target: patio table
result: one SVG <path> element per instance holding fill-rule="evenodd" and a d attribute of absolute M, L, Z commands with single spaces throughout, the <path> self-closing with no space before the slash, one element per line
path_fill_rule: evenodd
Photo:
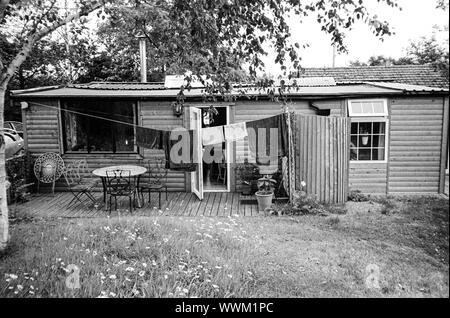
<path fill-rule="evenodd" d="M 116 165 L 114 166 L 109 166 L 96 169 L 92 171 L 92 174 L 101 178 L 102 183 L 103 187 L 103 200 L 106 204 L 107 181 L 106 180 L 107 176 L 106 172 L 114 170 L 123 170 L 130 171 L 130 176 L 133 177 L 134 182 L 136 189 L 139 187 L 139 183 L 141 175 L 145 174 L 147 172 L 147 168 L 141 166 L 133 165 Z M 139 195 L 137 195 L 138 206 L 140 209 L 141 205 Z"/>

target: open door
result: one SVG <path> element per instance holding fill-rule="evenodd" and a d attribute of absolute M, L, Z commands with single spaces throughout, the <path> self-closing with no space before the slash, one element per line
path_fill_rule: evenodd
<path fill-rule="evenodd" d="M 198 164 L 195 172 L 191 172 L 191 188 L 192 192 L 196 194 L 201 201 L 203 198 L 203 168 L 202 161 L 203 163 L 202 130 L 202 126 L 201 122 L 202 118 L 201 109 L 193 107 L 189 107 L 190 129 L 194 130 L 193 150 L 194 162 Z"/>

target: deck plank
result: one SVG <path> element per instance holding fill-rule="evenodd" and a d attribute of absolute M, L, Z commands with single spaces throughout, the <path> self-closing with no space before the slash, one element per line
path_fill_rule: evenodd
<path fill-rule="evenodd" d="M 228 217 L 233 215 L 246 216 L 258 215 L 256 204 L 241 204 L 241 195 L 238 193 L 214 192 L 210 193 L 204 193 L 204 200 L 199 200 L 195 194 L 182 192 L 168 192 L 168 200 L 165 200 L 165 194 L 162 193 L 161 209 L 157 207 L 158 199 L 158 193 L 152 193 L 151 198 L 151 203 L 147 202 L 148 198 L 145 198 L 141 208 L 134 209 L 132 214 L 128 211 L 129 207 L 128 198 L 124 197 L 118 199 L 118 212 L 114 208 L 114 201 L 111 217 L 135 215 L 136 216 L 197 216 Z M 60 217 L 67 218 L 84 218 L 107 217 L 109 214 L 103 201 L 101 193 L 93 193 L 99 204 L 98 210 L 86 196 L 82 198 L 85 205 L 79 202 L 74 202 L 68 209 L 67 205 L 73 197 L 73 194 L 69 192 L 58 192 L 53 195 L 50 193 L 44 193 L 33 195 L 29 202 L 14 204 L 10 207 L 20 216 L 27 215 L 31 217 L 54 218 Z"/>

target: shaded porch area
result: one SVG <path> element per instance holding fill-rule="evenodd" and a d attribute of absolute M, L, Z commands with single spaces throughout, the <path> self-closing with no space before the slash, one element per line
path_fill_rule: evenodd
<path fill-rule="evenodd" d="M 158 196 L 156 193 L 152 194 L 151 200 L 148 204 L 148 194 L 144 195 L 144 203 L 142 207 L 134 209 L 131 215 L 129 208 L 129 203 L 128 198 L 118 198 L 118 203 L 117 210 L 114 210 L 114 201 L 112 208 L 111 217 L 120 216 L 128 216 L 133 215 L 138 216 L 194 216 L 226 217 L 234 215 L 245 216 L 255 216 L 259 214 L 255 196 L 244 196 L 239 193 L 205 193 L 203 201 L 200 201 L 193 193 L 179 192 L 169 192 L 167 201 L 163 192 L 160 209 L 158 206 Z M 59 192 L 54 194 L 49 193 L 33 194 L 28 202 L 22 203 L 16 203 L 10 206 L 10 212 L 12 217 L 22 218 L 25 217 L 48 218 L 85 218 L 106 217 L 110 214 L 102 200 L 102 193 L 98 192 L 93 193 L 98 203 L 97 207 L 86 197 L 82 197 L 83 202 L 73 202 L 69 207 L 68 205 L 74 196 L 69 192 Z"/>

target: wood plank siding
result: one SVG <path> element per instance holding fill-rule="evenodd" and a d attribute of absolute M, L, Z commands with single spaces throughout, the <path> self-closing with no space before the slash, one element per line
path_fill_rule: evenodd
<path fill-rule="evenodd" d="M 348 176 L 349 142 L 348 133 L 350 122 L 349 118 L 340 117 L 308 116 L 296 115 L 293 133 L 295 145 L 296 189 L 303 190 L 307 193 L 316 197 L 318 201 L 329 203 L 341 203 L 346 201 L 348 192 Z M 306 187 L 301 187 L 302 180 L 306 183 Z"/>
<path fill-rule="evenodd" d="M 350 190 L 358 190 L 364 193 L 377 194 L 387 194 L 387 163 L 359 163 L 354 161 L 350 161 L 349 180 L 349 186 Z"/>
<path fill-rule="evenodd" d="M 351 190 L 359 190 L 364 193 L 383 194 L 416 193 L 438 193 L 440 184 L 442 150 L 446 151 L 442 144 L 444 116 L 444 98 L 435 98 L 411 97 L 390 99 L 388 145 L 388 159 L 386 163 L 362 163 L 351 161 L 349 183 Z"/>
<path fill-rule="evenodd" d="M 174 116 L 173 111 L 171 106 L 171 102 L 145 101 L 141 101 L 140 104 L 141 126 L 164 130 L 169 130 L 174 128 L 183 126 L 183 116 L 178 117 Z M 184 172 L 169 170 L 167 178 L 168 191 L 186 191 L 186 178 Z M 164 150 L 142 149 L 142 153 L 144 160 L 153 157 L 164 157 Z"/>
<path fill-rule="evenodd" d="M 437 193 L 439 189 L 439 181 L 440 177 L 444 103 L 443 98 L 416 98 L 400 98 L 391 100 L 390 127 L 389 178 L 388 193 Z"/>
<path fill-rule="evenodd" d="M 26 133 L 27 144 L 26 146 L 30 153 L 35 154 L 40 154 L 48 152 L 60 152 L 60 136 L 58 120 L 58 109 L 36 105 L 31 100 L 28 104 L 28 109 L 24 111 L 24 115 L 25 121 L 23 127 L 25 135 Z M 48 105 L 54 107 L 58 107 L 58 100 L 45 100 L 45 102 L 41 101 L 35 101 L 38 103 Z"/>
<path fill-rule="evenodd" d="M 343 174 L 329 174 L 319 166 L 311 165 L 313 158 L 329 160 L 336 148 L 308 148 L 309 143 L 300 143 L 303 134 L 313 133 L 311 140 L 316 146 L 338 137 L 340 145 L 348 145 L 348 136 L 336 136 L 329 131 L 322 136 L 319 132 L 323 125 L 321 121 L 306 132 L 308 126 L 298 128 L 296 139 L 296 152 L 303 152 L 303 159 L 296 159 L 297 167 L 301 167 L 301 175 L 297 173 L 297 183 L 307 176 L 311 182 L 310 186 L 315 187 L 315 193 L 324 193 L 321 184 L 331 184 L 331 178 L 339 178 L 346 183 L 348 173 L 348 190 L 359 190 L 364 193 L 383 194 L 412 193 L 437 193 L 442 191 L 445 165 L 447 160 L 448 128 L 448 98 L 434 97 L 403 96 L 388 100 L 389 109 L 388 142 L 387 162 L 363 162 L 347 161 L 347 166 L 343 163 L 339 166 Z M 58 108 L 59 99 L 43 98 L 28 101 L 28 108 L 23 110 L 24 128 L 24 137 L 28 152 L 34 157 L 46 152 L 63 153 L 60 115 L 58 109 L 39 106 L 36 102 Z M 186 125 L 186 115 L 178 117 L 174 116 L 170 101 L 136 100 L 138 113 L 138 124 L 143 126 L 168 130 Z M 68 162 L 85 157 L 91 170 L 107 165 L 128 164 L 144 164 L 144 160 L 157 156 L 164 157 L 164 151 L 158 150 L 141 149 L 135 154 L 63 154 L 63 159 Z M 281 114 L 281 103 L 264 100 L 237 100 L 229 107 L 230 123 L 236 123 L 256 120 Z M 309 101 L 305 100 L 294 100 L 291 107 L 297 115 L 307 116 L 328 114 L 332 117 L 347 117 L 346 107 L 347 99 L 341 99 Z M 170 192 L 190 192 L 190 178 L 186 172 L 169 171 L 167 184 Z M 247 159 L 251 162 L 255 161 L 248 148 L 248 140 L 244 139 L 233 143 L 231 154 L 234 163 L 240 163 Z M 235 183 L 233 171 L 231 177 L 231 190 L 240 192 L 240 183 Z M 56 190 L 65 189 L 62 180 L 56 184 Z M 324 195 L 324 201 L 334 201 L 330 194 Z M 347 189 L 339 192 L 340 201 Z M 337 152 L 337 156 L 342 159 L 346 154 Z M 231 165 L 232 172 L 235 166 Z"/>
<path fill-rule="evenodd" d="M 235 123 L 251 121 L 278 115 L 282 112 L 281 105 L 280 103 L 269 101 L 237 101 L 234 107 L 234 115 Z M 234 163 L 243 163 L 246 158 L 250 163 L 255 163 L 255 158 L 251 155 L 248 144 L 248 138 L 246 138 L 233 143 L 234 155 Z M 292 105 L 293 110 L 298 114 L 309 115 L 316 115 L 316 110 L 310 106 L 309 102 L 305 101 L 295 101 Z M 235 183 L 235 191 L 241 191 L 242 183 Z"/>

